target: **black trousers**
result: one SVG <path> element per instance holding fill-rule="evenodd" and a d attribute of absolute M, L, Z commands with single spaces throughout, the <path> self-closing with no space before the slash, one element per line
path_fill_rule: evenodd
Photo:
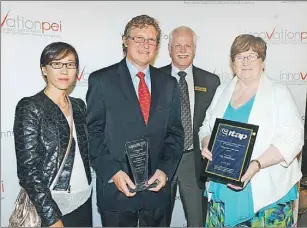
<path fill-rule="evenodd" d="M 61 219 L 64 225 L 64 227 L 91 227 L 93 226 L 92 219 L 92 203 L 91 201 L 92 197 L 90 197 L 86 202 L 75 210 L 68 214 L 64 215 Z"/>
<path fill-rule="evenodd" d="M 305 145 L 303 146 L 302 153 L 302 159 L 301 168 L 303 176 L 303 177 L 307 177 L 307 143 L 306 141 L 307 135 L 306 131 L 305 134 Z"/>
<path fill-rule="evenodd" d="M 143 227 L 168 227 L 171 222 L 167 220 L 171 217 L 167 214 L 170 212 L 169 205 L 165 208 L 151 209 L 142 209 L 134 211 L 100 211 L 102 222 L 103 227 L 138 227 L 136 226 Z"/>
<path fill-rule="evenodd" d="M 197 182 L 195 173 L 194 162 L 194 156 L 193 152 L 185 153 L 183 154 L 180 162 L 176 172 L 171 183 L 171 206 L 169 215 L 172 217 L 174 207 L 177 193 L 177 186 L 179 186 L 179 192 L 181 200 L 183 207 L 184 214 L 187 221 L 187 227 L 203 227 L 205 223 L 207 208 L 207 198 L 203 197 L 204 189 L 199 189 Z"/>

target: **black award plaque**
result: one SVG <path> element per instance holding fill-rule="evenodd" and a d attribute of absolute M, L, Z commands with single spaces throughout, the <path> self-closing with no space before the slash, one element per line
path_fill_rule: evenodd
<path fill-rule="evenodd" d="M 204 175 L 212 179 L 213 180 L 227 184 L 231 184 L 242 187 L 244 183 L 241 180 L 249 165 L 254 145 L 258 131 L 259 126 L 239 122 L 222 119 L 217 118 L 214 126 L 208 146 L 209 151 L 212 153 L 212 161 L 205 160 L 205 171 Z"/>

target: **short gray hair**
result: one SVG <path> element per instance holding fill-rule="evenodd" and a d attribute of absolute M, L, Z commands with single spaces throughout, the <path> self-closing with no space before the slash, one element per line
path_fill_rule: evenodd
<path fill-rule="evenodd" d="M 178 32 L 182 31 L 189 32 L 192 34 L 193 38 L 194 46 L 196 46 L 197 40 L 197 36 L 193 29 L 189 28 L 191 27 L 185 26 L 180 26 L 172 30 L 170 34 L 169 35 L 169 43 L 168 45 L 170 46 L 172 42 L 173 38 L 173 35 Z"/>

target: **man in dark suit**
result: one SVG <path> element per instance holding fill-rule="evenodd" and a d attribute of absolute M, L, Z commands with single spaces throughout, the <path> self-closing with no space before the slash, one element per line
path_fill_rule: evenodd
<path fill-rule="evenodd" d="M 158 24 L 155 19 L 145 15 L 134 17 L 126 26 L 123 37 L 123 50 L 126 57 L 120 62 L 92 73 L 89 78 L 89 86 L 86 98 L 87 102 L 87 121 L 89 137 L 89 147 L 91 163 L 97 175 L 97 204 L 102 220 L 102 225 L 107 227 L 157 226 L 169 226 L 170 186 L 166 181 L 171 180 L 182 154 L 184 135 L 181 119 L 179 90 L 177 81 L 158 69 L 148 64 L 153 60 L 159 45 L 161 32 Z M 143 138 L 147 138 L 149 142 L 148 150 L 149 162 L 148 174 L 149 178 L 148 184 L 157 183 L 157 186 L 144 191 L 134 192 L 130 189 L 135 189 L 135 182 L 131 167 L 127 158 L 125 144 Z"/>
<path fill-rule="evenodd" d="M 171 185 L 171 196 L 172 200 L 171 215 L 173 210 L 177 188 L 179 184 L 179 191 L 185 215 L 187 222 L 187 226 L 192 227 L 199 227 L 204 226 L 206 213 L 206 201 L 203 196 L 205 185 L 205 180 L 201 176 L 203 166 L 202 164 L 201 153 L 199 145 L 198 134 L 199 128 L 204 120 L 206 111 L 211 102 L 217 87 L 221 84 L 218 76 L 198 68 L 193 65 L 193 60 L 195 55 L 196 43 L 197 38 L 195 32 L 190 28 L 185 26 L 181 26 L 172 31 L 169 38 L 169 53 L 172 60 L 171 64 L 161 68 L 160 69 L 178 80 L 180 90 L 182 119 L 185 135 L 184 152 L 181 160 Z"/>

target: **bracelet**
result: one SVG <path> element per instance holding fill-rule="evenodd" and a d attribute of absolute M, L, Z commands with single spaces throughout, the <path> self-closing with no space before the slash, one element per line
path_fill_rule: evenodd
<path fill-rule="evenodd" d="M 256 160 L 251 160 L 251 162 L 249 163 L 256 162 L 258 166 L 258 172 L 261 168 L 261 165 L 259 161 L 260 160 L 254 159 Z"/>

